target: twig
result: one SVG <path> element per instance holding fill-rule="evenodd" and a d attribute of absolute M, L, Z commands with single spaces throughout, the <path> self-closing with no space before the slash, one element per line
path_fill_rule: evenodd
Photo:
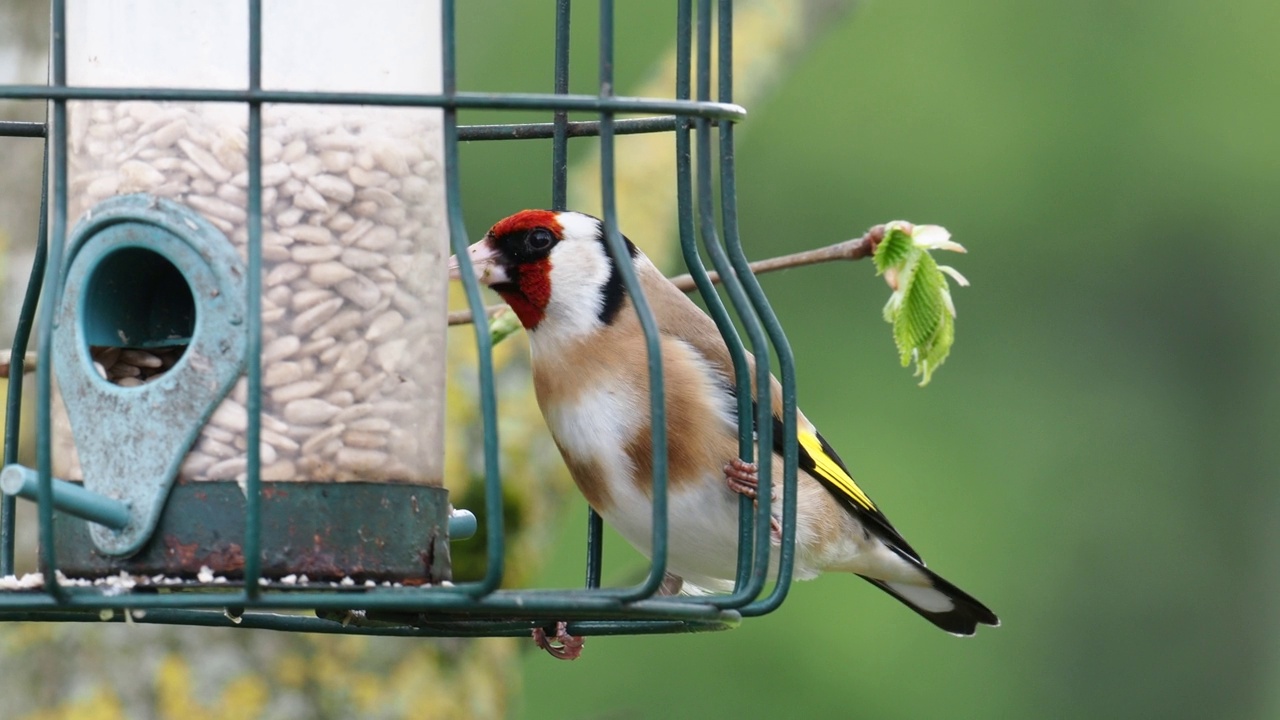
<path fill-rule="evenodd" d="M 448 316 L 448 325 L 452 326 L 456 325 L 471 324 L 473 321 L 472 312 L 468 310 L 451 311 Z M 484 311 L 487 317 L 492 317 L 507 309 L 508 306 L 504 304 L 496 304 L 485 307 Z"/>
<path fill-rule="evenodd" d="M 8 378 L 10 374 L 12 350 L 5 350 L 0 350 L 0 378 Z M 24 357 L 24 370 L 30 372 L 35 370 L 37 361 L 35 352 L 27 352 Z"/>
<path fill-rule="evenodd" d="M 778 270 L 839 260 L 857 260 L 870 256 L 884 237 L 885 225 L 876 225 L 860 238 L 855 238 L 817 249 L 751 262 L 749 266 L 752 272 L 757 275 Z M 691 275 L 686 274 L 671 278 L 671 282 L 684 292 L 691 292 L 697 288 Z M 449 313 L 449 326 L 472 323 L 472 314 L 469 309 Z M 507 309 L 505 303 L 485 307 L 486 316 L 491 317 Z M 708 276 L 712 283 L 720 283 L 718 272 L 709 271 Z"/>

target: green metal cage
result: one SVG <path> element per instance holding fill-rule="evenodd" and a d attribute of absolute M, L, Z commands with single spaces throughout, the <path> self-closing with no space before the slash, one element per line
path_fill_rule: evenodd
<path fill-rule="evenodd" d="M 748 265 L 739 236 L 735 201 L 734 126 L 746 113 L 732 101 L 732 0 L 678 0 L 676 10 L 677 78 L 674 99 L 622 97 L 613 95 L 614 2 L 599 0 L 599 94 L 569 95 L 570 0 L 556 0 L 553 93 L 460 92 L 456 84 L 455 0 L 441 0 L 443 92 L 437 95 L 273 91 L 262 89 L 262 1 L 248 0 L 249 71 L 244 90 L 84 87 L 67 85 L 66 0 L 53 0 L 49 84 L 0 86 L 0 98 L 48 101 L 49 123 L 0 122 L 0 135 L 45 140 L 45 190 L 36 253 L 13 344 L 4 451 L 6 467 L 17 461 L 25 356 L 33 328 L 39 331 L 35 379 L 37 463 L 30 478 L 38 508 L 39 561 L 46 581 L 39 589 L 0 590 L 0 619 L 14 621 L 115 621 L 405 636 L 515 636 L 560 620 L 573 635 L 695 632 L 731 628 L 743 618 L 768 613 L 782 604 L 790 585 L 796 522 L 796 411 L 794 362 L 783 331 Z M 738 573 L 733 593 L 706 597 L 660 597 L 666 567 L 667 512 L 666 433 L 658 329 L 629 263 L 619 262 L 625 287 L 634 301 L 647 342 L 653 419 L 653 554 L 646 578 L 633 588 L 601 587 L 602 523 L 593 511 L 588 517 L 586 578 L 583 587 L 556 589 L 501 589 L 505 544 L 492 347 L 479 286 L 471 272 L 462 276 L 475 327 L 483 430 L 484 502 L 473 510 L 484 518 L 487 565 L 479 581 L 414 587 L 286 588 L 263 583 L 263 506 L 260 450 L 262 373 L 262 108 L 264 103 L 434 107 L 443 109 L 446 198 L 452 250 L 464 259 L 468 245 L 458 181 L 460 141 L 552 139 L 551 208 L 565 209 L 568 146 L 571 138 L 600 137 L 605 237 L 615 260 L 627 254 L 617 226 L 614 190 L 615 136 L 634 133 L 668 133 L 676 157 L 679 236 L 683 259 L 731 351 L 737 373 L 740 455 L 750 462 L 756 447 L 773 448 L 774 410 L 766 392 L 755 405 L 740 326 L 755 357 L 755 384 L 768 387 L 773 356 L 782 388 L 785 473 L 780 482 L 770 476 L 770 463 L 761 463 L 759 507 L 768 509 L 774 492 L 783 492 L 782 543 L 771 549 L 769 513 L 741 499 Z M 110 590 L 63 581 L 55 573 L 66 553 L 56 545 L 51 435 L 51 338 L 57 294 L 62 286 L 68 229 L 67 104 L 79 100 L 136 100 L 239 103 L 248 111 L 248 268 L 245 291 L 248 383 L 247 474 L 243 524 L 243 581 L 216 585 L 191 581 L 158 593 L 154 588 Z M 458 112 L 476 109 L 547 112 L 552 122 L 460 126 Z M 14 575 L 16 498 L 0 498 L 0 575 Z M 704 252 L 723 281 L 728 308 L 716 291 L 702 262 Z M 718 56 L 717 99 L 711 100 L 713 53 Z M 771 551 L 778 553 L 778 577 L 768 578 Z M 596 116 L 591 120 L 570 120 L 570 114 Z"/>

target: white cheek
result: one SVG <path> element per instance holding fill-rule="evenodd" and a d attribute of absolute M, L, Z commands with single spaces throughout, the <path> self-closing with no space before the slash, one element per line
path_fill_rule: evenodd
<path fill-rule="evenodd" d="M 551 346 L 586 335 L 600 328 L 599 315 L 603 305 L 602 289 L 610 277 L 611 265 L 595 241 L 566 241 L 557 246 L 550 258 L 551 263 L 550 280 L 552 293 L 544 312 L 544 318 L 530 336 L 535 345 Z"/>
<path fill-rule="evenodd" d="M 600 221 L 588 215 L 574 212 L 566 212 L 560 214 L 557 219 L 561 226 L 564 237 L 585 241 L 593 241 L 600 229 Z"/>

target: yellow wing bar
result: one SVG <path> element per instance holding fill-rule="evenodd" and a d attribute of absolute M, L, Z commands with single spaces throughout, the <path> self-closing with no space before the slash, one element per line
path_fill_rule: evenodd
<path fill-rule="evenodd" d="M 798 441 L 803 450 L 812 459 L 813 467 L 811 471 L 825 479 L 860 506 L 869 511 L 878 512 L 876 506 L 854 481 L 837 460 L 827 453 L 820 438 L 814 433 L 801 428 L 798 432 Z"/>

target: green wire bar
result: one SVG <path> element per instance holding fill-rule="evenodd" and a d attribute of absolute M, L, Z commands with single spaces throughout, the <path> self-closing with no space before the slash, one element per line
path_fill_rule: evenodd
<path fill-rule="evenodd" d="M 13 342 L 13 358 L 23 357 L 33 329 L 39 327 L 36 384 L 36 461 L 34 469 L 13 466 L 5 483 L 38 500 L 39 564 L 49 570 L 60 568 L 53 529 L 55 505 L 85 515 L 67 504 L 72 489 L 52 476 L 52 375 L 50 338 L 62 286 L 68 226 L 67 102 L 83 100 L 241 103 L 248 114 L 246 333 L 248 337 L 244 563 L 242 577 L 221 584 L 139 585 L 130 590 L 45 575 L 42 587 L 0 593 L 0 620 L 94 622 L 111 621 L 394 636 L 522 636 L 550 621 L 567 620 L 569 632 L 580 635 L 641 634 L 722 630 L 779 607 L 788 590 L 795 551 L 796 433 L 795 366 L 785 335 L 747 263 L 737 225 L 732 126 L 746 116 L 732 97 L 732 1 L 718 0 L 718 98 L 711 100 L 712 0 L 678 0 L 675 19 L 677 68 L 674 99 L 623 97 L 614 92 L 614 2 L 599 2 L 598 94 L 569 94 L 571 0 L 556 0 L 554 69 L 551 94 L 460 92 L 457 86 L 456 1 L 441 0 L 442 80 L 440 94 L 272 91 L 262 87 L 262 1 L 248 0 L 248 75 L 244 89 L 72 87 L 67 84 L 66 0 L 52 0 L 49 84 L 0 86 L 0 99 L 49 101 L 49 123 L 0 121 L 0 137 L 43 138 L 46 145 L 41 217 L 31 274 Z M 566 209 L 568 148 L 571 138 L 599 137 L 605 237 L 644 333 L 652 392 L 653 550 L 647 576 L 635 587 L 601 588 L 602 519 L 588 511 L 585 587 L 560 589 L 503 589 L 505 543 L 493 352 L 480 286 L 472 272 L 462 272 L 462 285 L 473 319 L 483 438 L 483 508 L 472 508 L 485 519 L 485 572 L 480 579 L 455 585 L 291 586 L 262 576 L 262 428 L 263 103 L 441 108 L 443 117 L 445 199 L 451 248 L 462 264 L 470 264 L 459 179 L 459 142 L 534 139 L 552 140 L 551 208 Z M 640 133 L 673 134 L 681 254 L 731 355 L 736 377 L 740 457 L 760 462 L 759 510 L 745 497 L 740 502 L 740 544 L 734 591 L 721 597 L 658 597 L 667 567 L 668 528 L 667 435 L 660 341 L 661 332 L 627 257 L 616 214 L 616 136 Z M 4 464 L 15 464 L 24 377 L 21 361 L 10 369 Z M 460 125 L 460 110 L 546 111 L 552 122 Z M 0 575 L 14 574 L 15 507 L 11 495 L 0 499 Z M 771 564 L 770 500 L 782 493 L 782 544 Z M 782 408 L 771 406 L 771 356 L 776 358 L 782 389 Z M 122 518 L 97 496 L 90 511 L 111 525 Z M 780 490 L 767 459 L 776 446 L 786 461 Z M 458 535 L 474 531 L 475 517 L 457 513 L 450 522 Z M 723 298 L 711 282 L 701 255 L 704 251 L 725 285 Z M 778 572 L 771 593 L 764 594 L 771 566 Z M 750 344 L 751 356 L 739 336 L 739 325 Z M 573 113 L 595 118 L 571 121 Z"/>
<path fill-rule="evenodd" d="M 46 135 L 47 127 L 45 123 L 31 122 L 0 121 L 0 137 L 15 137 L 44 138 Z"/>
<path fill-rule="evenodd" d="M 733 104 L 683 102 L 671 100 L 617 96 L 604 97 L 566 94 L 496 93 L 403 94 L 264 90 L 233 90 L 182 88 L 139 88 L 73 87 L 52 85 L 0 85 L 0 99 L 65 101 L 70 100 L 147 100 L 185 102 L 266 103 L 320 105 L 361 105 L 395 107 L 435 107 L 483 110 L 536 110 L 605 113 L 666 114 L 738 121 L 745 118 L 746 110 Z"/>
<path fill-rule="evenodd" d="M 46 268 L 48 244 L 47 207 L 47 193 L 42 191 L 35 251 L 27 285 L 15 330 L 11 358 L 24 358 L 28 345 Z M 26 362 L 11 363 L 7 389 L 4 442 L 4 462 L 6 466 L 17 462 L 18 448 L 21 437 L 21 405 Z M 0 500 L 0 577 L 15 574 L 16 499 L 6 494 Z M 42 164 L 42 188 L 47 187 L 49 163 L 48 148 L 46 143 Z M 43 122 L 39 136 L 44 137 Z"/>

